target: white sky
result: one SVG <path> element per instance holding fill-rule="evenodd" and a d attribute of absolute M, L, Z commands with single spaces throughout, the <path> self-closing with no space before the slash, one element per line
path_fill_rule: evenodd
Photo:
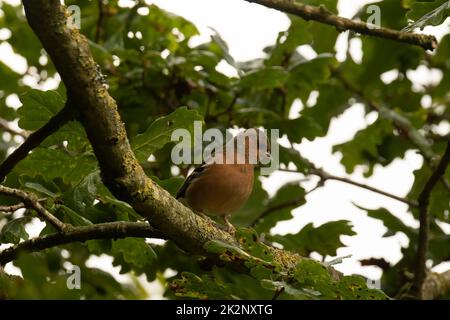
<path fill-rule="evenodd" d="M 351 220 L 358 235 L 350 237 L 343 236 L 342 240 L 347 247 L 338 250 L 338 256 L 353 255 L 335 267 L 346 274 L 356 273 L 375 279 L 381 277 L 381 271 L 374 267 L 361 267 L 358 260 L 373 257 L 382 257 L 393 264 L 401 258 L 400 248 L 407 245 L 408 239 L 402 234 L 388 238 L 380 238 L 386 230 L 380 221 L 368 218 L 365 213 L 353 205 L 352 202 L 364 207 L 371 208 L 385 207 L 410 226 L 417 227 L 418 223 L 410 215 L 405 204 L 365 190 L 330 180 L 324 187 L 307 196 L 307 204 L 294 211 L 294 219 L 288 222 L 279 223 L 274 231 L 278 233 L 295 233 L 308 223 L 313 222 L 316 226 L 329 221 L 344 219 Z M 253 59 L 261 56 L 263 48 L 274 43 L 279 32 L 288 28 L 290 20 L 282 13 L 240 0 L 154 0 L 146 3 L 153 3 L 169 11 L 183 16 L 197 25 L 202 34 L 197 41 L 206 41 L 211 27 L 218 31 L 228 44 L 232 55 L 238 61 Z M 374 120 L 373 115 L 364 116 L 363 106 L 356 104 L 338 118 L 332 121 L 328 135 L 311 142 L 304 140 L 298 148 L 302 154 L 330 173 L 341 176 L 347 176 L 343 167 L 339 162 L 340 156 L 331 152 L 332 146 L 349 140 L 358 131 Z M 395 161 L 386 168 L 377 166 L 372 177 L 365 179 L 360 170 L 349 176 L 352 180 L 365 183 L 400 196 L 406 196 L 413 181 L 412 171 L 420 167 L 422 158 L 413 152 L 408 152 L 405 159 Z M 264 187 L 272 194 L 287 181 L 297 179 L 295 175 L 279 172 L 268 178 L 263 180 Z M 364 4 L 371 1 L 359 0 L 341 0 L 339 4 L 340 14 L 349 18 Z M 410 76 L 421 84 L 425 81 L 436 81 L 441 75 L 422 67 Z M 126 278 L 118 276 L 118 268 L 113 268 L 110 259 L 103 257 L 95 257 L 89 260 L 89 266 L 96 266 L 112 272 L 122 280 Z M 0 45 L 0 60 L 7 62 L 16 69 L 24 68 L 13 55 L 7 46 Z M 445 25 L 437 28 L 427 27 L 424 32 L 434 34 L 439 39 L 448 31 L 449 19 Z M 151 284 L 147 287 L 152 293 L 152 298 L 160 297 L 161 291 L 157 284 Z M 435 271 L 446 271 L 450 264 L 439 266 Z M 339 40 L 338 51 L 345 50 L 346 44 Z M 306 183 L 306 189 L 313 187 L 315 183 Z M 361 55 L 356 46 L 353 55 Z M 7 271 L 16 272 L 9 264 Z M 229 68 L 222 66 L 222 70 L 230 72 Z M 307 48 L 303 48 L 306 54 L 311 53 Z M 128 0 L 121 0 L 125 5 Z"/>

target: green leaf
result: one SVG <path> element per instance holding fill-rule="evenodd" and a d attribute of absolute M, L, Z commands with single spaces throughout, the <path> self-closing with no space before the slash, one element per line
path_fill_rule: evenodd
<path fill-rule="evenodd" d="M 20 75 L 15 72 L 7 66 L 7 65 L 0 61 L 0 76 L 2 79 L 2 90 L 6 91 L 11 93 L 16 91 L 18 88 L 18 82 L 20 78 Z"/>
<path fill-rule="evenodd" d="M 99 194 L 109 195 L 109 192 L 103 184 L 100 177 L 100 170 L 95 170 L 88 174 L 72 189 L 66 191 L 63 198 L 66 204 L 72 208 L 77 212 L 84 215 L 93 208 L 94 202 Z"/>
<path fill-rule="evenodd" d="M 284 249 L 298 252 L 302 255 L 307 256 L 313 251 L 317 252 L 323 256 L 329 255 L 330 256 L 335 256 L 338 248 L 344 246 L 344 245 L 339 238 L 343 235 L 351 236 L 356 234 L 352 229 L 350 222 L 345 220 L 339 220 L 326 223 L 318 227 L 314 228 L 311 222 L 304 227 L 296 234 L 289 234 L 282 236 L 278 235 L 271 237 L 275 242 L 282 244 Z"/>
<path fill-rule="evenodd" d="M 170 288 L 178 297 L 198 299 L 229 299 L 233 300 L 254 298 L 257 299 L 269 299 L 273 296 L 273 292 L 262 287 L 259 281 L 247 275 L 238 273 L 222 268 L 213 267 L 213 271 L 200 276 L 190 272 L 182 272 L 179 277 L 170 283 Z"/>
<path fill-rule="evenodd" d="M 288 183 L 279 189 L 274 197 L 267 202 L 266 209 L 260 214 L 264 213 L 264 215 L 255 226 L 256 230 L 261 233 L 266 233 L 280 221 L 290 220 L 292 217 L 291 211 L 305 203 L 305 192 L 303 188 L 298 185 L 298 183 Z"/>
<path fill-rule="evenodd" d="M 304 158 L 301 155 L 298 151 L 292 148 L 286 148 L 280 145 L 279 148 L 280 162 L 288 167 L 291 163 L 295 165 L 298 172 L 302 173 L 306 173 L 309 171 L 310 167 L 309 162 Z"/>
<path fill-rule="evenodd" d="M 290 142 L 295 143 L 301 143 L 303 138 L 312 141 L 317 137 L 323 136 L 325 134 L 323 131 L 321 126 L 317 124 L 313 118 L 306 116 L 302 116 L 295 119 L 289 120 L 285 120 L 277 121 L 269 126 L 276 128 L 280 128 L 280 135 L 286 134 Z"/>
<path fill-rule="evenodd" d="M 131 139 L 131 145 L 138 159 L 141 161 L 147 160 L 151 154 L 171 141 L 171 136 L 175 129 L 187 129 L 193 137 L 194 121 L 203 121 L 202 117 L 194 110 L 190 110 L 184 107 L 178 109 L 177 110 L 166 116 L 161 117 L 155 120 L 144 133 L 138 135 Z"/>
<path fill-rule="evenodd" d="M 87 175 L 96 169 L 97 165 L 94 156 L 90 154 L 72 155 L 60 149 L 35 148 L 33 152 L 17 165 L 14 171 L 20 174 L 26 174 L 30 176 L 42 175 L 48 180 L 52 180 L 56 178 L 62 178 L 66 183 L 77 184 Z"/>
<path fill-rule="evenodd" d="M 210 240 L 205 243 L 203 247 L 207 252 L 211 253 L 224 255 L 228 255 L 230 260 L 233 259 L 249 259 L 251 256 L 243 250 L 237 246 L 218 240 Z"/>
<path fill-rule="evenodd" d="M 258 90 L 269 89 L 273 88 L 282 87 L 287 80 L 289 76 L 288 72 L 282 68 L 278 67 L 271 67 L 260 70 L 256 70 L 248 73 L 239 81 L 238 86 L 241 89 L 249 89 Z"/>
<path fill-rule="evenodd" d="M 382 236 L 384 237 L 391 236 L 398 232 L 402 232 L 406 234 L 410 238 L 415 235 L 415 230 L 412 228 L 407 226 L 398 218 L 391 213 L 387 209 L 381 208 L 376 210 L 372 210 L 361 207 L 356 205 L 360 209 L 366 211 L 368 216 L 375 219 L 381 220 L 386 228 L 388 229 L 386 233 Z"/>
<path fill-rule="evenodd" d="M 450 1 L 446 0 L 426 1 L 408 0 L 410 1 L 406 1 L 410 6 L 411 10 L 407 14 L 408 18 L 414 20 L 415 22 L 404 28 L 402 31 L 408 32 L 412 32 L 414 29 L 419 28 L 422 30 L 428 25 L 435 26 L 440 25 L 450 14 Z"/>
<path fill-rule="evenodd" d="M 447 34 L 442 38 L 436 51 L 436 55 L 433 58 L 433 60 L 444 65 L 447 64 L 447 68 L 449 68 L 450 63 L 447 62 L 450 60 L 450 54 L 449 56 L 450 50 L 450 34 Z"/>
<path fill-rule="evenodd" d="M 318 124 L 321 128 L 322 136 L 326 135 L 328 131 L 330 122 L 333 118 L 338 116 L 351 106 L 349 102 L 351 95 L 341 84 L 331 81 L 326 83 L 325 83 L 318 86 L 319 96 L 315 105 L 310 107 L 306 107 L 300 114 L 303 116 L 314 119 L 314 123 Z"/>
<path fill-rule="evenodd" d="M 349 300 L 372 300 L 389 299 L 384 293 L 379 290 L 368 288 L 364 278 L 357 276 L 345 276 L 336 281 L 331 278 L 329 271 L 325 266 L 316 261 L 304 259 L 298 264 L 295 273 L 295 278 L 304 290 L 307 289 L 312 290 L 313 295 L 320 299 Z"/>
<path fill-rule="evenodd" d="M 68 223 L 74 226 L 88 226 L 93 224 L 93 223 L 76 212 L 70 208 L 64 205 L 59 205 L 58 210 L 59 211 L 64 215 L 64 222 Z"/>
<path fill-rule="evenodd" d="M 307 29 L 309 23 L 304 20 L 293 16 L 290 17 L 291 21 L 291 25 L 287 31 L 283 31 L 279 33 L 276 45 L 271 49 L 270 56 L 267 61 L 267 65 L 273 66 L 274 65 L 282 65 L 287 63 L 292 58 L 291 56 L 295 51 L 297 47 L 304 44 L 308 44 L 312 42 L 312 38 L 311 33 L 310 34 Z"/>
<path fill-rule="evenodd" d="M 354 171 L 355 166 L 360 165 L 365 165 L 366 173 L 370 175 L 372 170 L 373 164 L 380 161 L 379 156 L 378 149 L 382 144 L 386 137 L 392 135 L 392 125 L 389 121 L 382 119 L 378 119 L 377 121 L 366 128 L 357 132 L 353 139 L 345 143 L 333 147 L 333 152 L 341 152 L 343 156 L 341 162 L 345 167 L 347 172 L 350 173 Z"/>
<path fill-rule="evenodd" d="M 450 223 L 450 217 L 448 213 L 449 212 L 450 202 L 448 196 L 448 191 L 442 183 L 438 183 L 433 189 L 430 196 L 428 208 L 432 216 L 444 222 Z M 432 170 L 430 170 L 428 165 L 424 164 L 420 169 L 414 171 L 414 183 L 408 195 L 408 198 L 413 199 L 417 199 L 422 191 L 424 186 L 432 174 Z M 418 210 L 414 209 L 412 212 L 414 217 L 418 218 Z"/>
<path fill-rule="evenodd" d="M 233 57 L 231 56 L 229 52 L 229 48 L 226 42 L 225 41 L 215 29 L 211 28 L 212 29 L 214 33 L 211 35 L 212 43 L 216 45 L 220 51 L 221 55 L 222 55 L 226 62 L 233 66 L 236 66 L 236 62 L 235 62 Z"/>
<path fill-rule="evenodd" d="M 10 221 L 5 225 L 3 227 L 0 231 L 0 243 L 9 243 L 18 244 L 21 239 L 28 240 L 29 236 L 25 229 L 25 224 L 30 222 L 30 217 L 23 217 L 15 219 Z"/>
<path fill-rule="evenodd" d="M 322 54 L 310 60 L 302 59 L 290 67 L 289 78 L 287 85 L 289 94 L 295 97 L 299 97 L 305 102 L 306 102 L 311 91 L 315 90 L 319 84 L 325 83 L 330 77 L 332 68 L 337 66 L 337 61 L 332 54 Z"/>
<path fill-rule="evenodd" d="M 50 147 L 57 146 L 66 145 L 67 150 L 72 151 L 76 154 L 85 153 L 91 150 L 92 148 L 87 138 L 86 133 L 83 127 L 80 122 L 71 121 L 63 126 L 57 131 L 48 137 L 41 145 L 41 147 Z"/>
<path fill-rule="evenodd" d="M 320 293 L 305 289 L 300 288 L 298 289 L 284 281 L 274 281 L 266 279 L 261 280 L 261 286 L 266 289 L 274 291 L 282 290 L 284 294 L 291 296 L 295 299 L 299 300 L 310 299 L 316 298 Z M 284 299 L 284 297 L 280 297 L 279 300 Z"/>
<path fill-rule="evenodd" d="M 162 180 L 161 181 L 158 177 L 152 176 L 152 180 L 156 182 L 159 185 L 166 190 L 174 197 L 181 186 L 184 182 L 185 179 L 182 177 L 172 177 L 168 179 Z"/>
<path fill-rule="evenodd" d="M 429 247 L 429 255 L 432 260 L 434 265 L 436 265 L 442 262 L 449 261 L 450 259 L 450 235 L 446 234 L 441 235 L 433 235 L 430 240 Z"/>
<path fill-rule="evenodd" d="M 247 226 L 251 225 L 260 214 L 264 211 L 266 207 L 266 203 L 268 199 L 268 195 L 266 191 L 262 187 L 260 179 L 256 178 L 254 180 L 253 190 L 251 195 L 244 206 L 234 213 L 231 217 L 231 221 L 233 225 L 240 226 Z"/>
<path fill-rule="evenodd" d="M 19 122 L 20 127 L 27 130 L 36 130 L 41 127 L 64 106 L 64 100 L 57 91 L 42 91 L 33 89 L 21 96 L 20 99 L 23 105 L 17 110 L 20 117 Z"/>
<path fill-rule="evenodd" d="M 1 9 L 3 13 L 0 19 L 0 28 L 7 28 L 11 31 L 11 36 L 8 40 L 8 42 L 12 47 L 15 53 L 20 55 L 26 58 L 28 66 L 34 66 L 40 69 L 39 58 L 41 54 L 42 45 L 39 40 L 29 26 L 23 13 L 23 6 L 14 6 L 2 1 L 1 5 Z M 49 77 L 54 73 L 54 69 L 47 65 L 48 75 Z"/>
<path fill-rule="evenodd" d="M 27 188 L 34 190 L 51 197 L 53 198 L 57 196 L 56 194 L 49 190 L 41 184 L 40 183 L 32 182 L 25 182 L 24 186 Z"/>
<path fill-rule="evenodd" d="M 136 221 L 144 219 L 143 218 L 143 217 L 138 214 L 129 204 L 123 201 L 117 199 L 111 195 L 100 195 L 100 197 L 103 203 L 110 207 L 110 213 L 113 212 L 118 216 L 124 214 L 126 215 L 126 219 L 117 219 L 120 220 Z"/>
<path fill-rule="evenodd" d="M 150 245 L 145 242 L 145 239 L 137 238 L 126 238 L 112 241 L 112 250 L 114 254 L 119 254 L 123 256 L 124 261 L 139 268 L 149 267 L 156 258 L 156 254 Z"/>
<path fill-rule="evenodd" d="M 368 288 L 366 282 L 364 278 L 360 276 L 345 276 L 337 283 L 337 288 L 339 291 L 339 295 L 336 297 L 342 299 L 359 300 L 387 300 L 390 298 L 380 290 Z"/>
<path fill-rule="evenodd" d="M 52 181 L 47 180 L 44 176 L 41 175 L 31 176 L 24 174 L 19 177 L 19 182 L 21 186 L 25 189 L 30 189 L 34 193 L 48 197 L 54 198 L 58 197 L 61 193 L 61 189 L 57 184 Z"/>

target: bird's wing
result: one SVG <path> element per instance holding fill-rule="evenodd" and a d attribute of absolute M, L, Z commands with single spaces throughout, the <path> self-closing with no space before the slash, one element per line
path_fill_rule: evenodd
<path fill-rule="evenodd" d="M 186 191 L 191 183 L 197 178 L 204 173 L 204 172 L 208 166 L 209 165 L 205 163 L 200 166 L 194 169 L 194 170 L 186 179 L 181 187 L 178 191 L 176 195 L 176 199 L 183 198 L 185 197 Z"/>

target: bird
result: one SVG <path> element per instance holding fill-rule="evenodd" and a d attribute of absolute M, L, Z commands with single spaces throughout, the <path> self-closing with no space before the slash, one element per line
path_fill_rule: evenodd
<path fill-rule="evenodd" d="M 260 158 L 260 150 L 265 156 L 269 157 L 267 138 L 264 132 L 258 129 L 247 129 L 231 140 L 215 153 L 211 158 L 195 169 L 187 178 L 176 194 L 176 198 L 201 215 L 215 215 L 221 217 L 226 225 L 226 230 L 230 233 L 235 234 L 235 228 L 229 221 L 230 216 L 245 204 L 252 193 L 254 180 L 254 168 Z M 227 150 L 232 150 L 228 148 L 234 148 L 233 157 L 228 157 L 233 159 L 227 159 Z M 244 142 L 244 147 L 238 148 L 238 141 Z"/>

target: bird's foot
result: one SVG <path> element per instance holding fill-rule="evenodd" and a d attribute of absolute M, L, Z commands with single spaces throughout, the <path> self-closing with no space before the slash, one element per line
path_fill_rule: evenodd
<path fill-rule="evenodd" d="M 200 211 L 196 211 L 194 212 L 203 218 L 208 220 L 212 220 L 211 219 L 209 216 L 204 213 Z"/>
<path fill-rule="evenodd" d="M 234 236 L 236 232 L 236 228 L 232 225 L 228 219 L 228 216 L 224 216 L 223 219 L 226 225 L 226 231 L 229 233 Z"/>

